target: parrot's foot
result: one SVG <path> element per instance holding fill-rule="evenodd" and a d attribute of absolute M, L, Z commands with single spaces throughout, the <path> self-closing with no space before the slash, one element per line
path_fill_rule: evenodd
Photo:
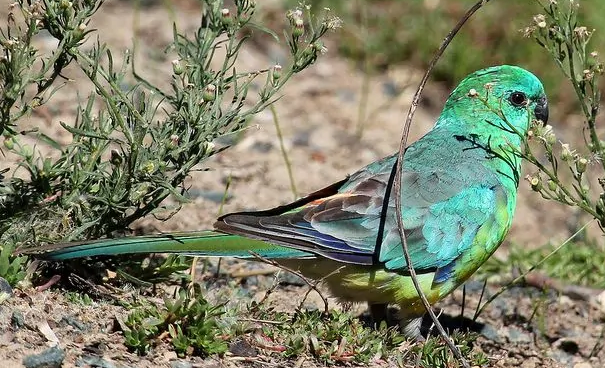
<path fill-rule="evenodd" d="M 369 310 L 371 318 L 371 323 L 377 329 L 384 320 L 387 324 L 387 326 L 393 326 L 399 324 L 400 330 L 403 335 L 417 341 L 425 341 L 425 340 L 421 333 L 421 328 L 423 317 L 413 317 L 401 315 L 401 309 L 398 315 L 394 314 L 392 310 L 389 309 L 387 304 L 369 304 Z"/>
<path fill-rule="evenodd" d="M 423 318 L 421 315 L 420 317 L 408 318 L 402 318 L 399 324 L 401 332 L 407 337 L 413 339 L 417 341 L 425 341 L 425 339 L 421 333 L 421 327 Z"/>
<path fill-rule="evenodd" d="M 369 304 L 368 307 L 371 319 L 371 325 L 375 328 L 379 328 L 382 322 L 386 322 L 386 325 L 389 327 L 397 326 L 400 320 L 398 310 L 394 308 L 389 308 L 388 304 Z"/>
<path fill-rule="evenodd" d="M 372 325 L 377 328 L 383 321 L 387 322 L 387 326 L 389 324 L 388 315 L 388 304 L 369 304 L 369 311 Z"/>

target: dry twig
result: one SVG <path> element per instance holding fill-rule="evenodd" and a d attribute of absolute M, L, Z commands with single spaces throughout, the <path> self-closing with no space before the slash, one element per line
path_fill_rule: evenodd
<path fill-rule="evenodd" d="M 311 289 L 306 293 L 301 302 L 301 306 L 308 296 L 311 290 L 316 291 L 322 300 L 324 304 L 324 313 L 327 314 L 329 309 L 328 299 L 325 297 L 319 289 L 318 286 L 322 281 L 341 270 L 341 267 L 332 272 L 321 279 L 314 281 L 309 279 L 300 273 L 300 272 L 280 264 L 272 260 L 263 257 L 256 253 L 251 251 L 250 253 L 258 260 L 264 263 L 270 264 L 283 270 L 291 273 L 301 278 Z"/>
<path fill-rule="evenodd" d="M 537 272 L 533 271 L 524 276 L 523 282 L 525 285 L 537 288 L 541 290 L 553 290 L 574 300 L 588 301 L 595 300 L 593 299 L 605 290 L 602 289 L 592 288 L 579 285 L 567 284 L 564 283 L 560 280 L 550 277 L 542 272 Z"/>

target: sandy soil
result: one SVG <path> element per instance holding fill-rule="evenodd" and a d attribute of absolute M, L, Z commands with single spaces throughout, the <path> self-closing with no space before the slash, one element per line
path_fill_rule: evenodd
<path fill-rule="evenodd" d="M 368 106 L 368 116 L 361 141 L 355 139 L 362 75 L 351 62 L 343 59 L 330 50 L 315 66 L 295 78 L 284 91 L 277 108 L 299 193 L 303 194 L 320 188 L 345 176 L 363 165 L 395 151 L 398 146 L 404 118 L 420 72 L 407 67 L 398 66 L 371 78 Z M 601 351 L 589 356 L 602 331 L 602 313 L 592 305 L 553 294 L 543 295 L 530 289 L 515 289 L 500 297 L 479 321 L 489 327 L 477 345 L 489 355 L 492 367 L 600 367 L 605 365 L 605 354 Z M 38 291 L 18 291 L 14 297 L 0 305 L 0 367 L 20 366 L 22 357 L 44 350 L 52 341 L 39 332 L 41 324 L 47 321 L 67 355 L 63 366 L 96 366 L 87 359 L 99 355 L 117 367 L 136 367 L 175 366 L 176 357 L 164 343 L 143 358 L 128 352 L 122 343 L 124 338 L 114 328 L 114 316 L 126 314 L 124 308 L 96 300 L 91 306 L 81 306 L 69 301 L 61 290 Z M 293 197 L 270 112 L 266 111 L 258 115 L 254 122 L 260 127 L 249 129 L 241 143 L 207 163 L 214 171 L 193 174 L 190 180 L 194 200 L 168 221 L 145 220 L 140 224 L 164 231 L 202 229 L 211 226 L 219 207 L 217 200 L 223 192 L 227 178 L 231 175 L 230 200 L 226 203 L 225 211 L 268 208 L 291 201 Z M 131 47 L 133 38 L 137 38 L 138 68 L 155 81 L 166 84 L 169 80 L 164 73 L 171 69 L 170 58 L 161 56 L 160 50 L 171 41 L 171 25 L 162 6 L 143 7 L 137 13 L 129 2 L 110 0 L 101 9 L 93 26 L 116 53 Z M 511 243 L 532 247 L 563 240 L 582 223 L 582 218 L 570 215 L 568 210 L 557 205 L 545 203 L 522 184 L 514 225 L 507 240 L 495 256 L 504 258 Z M 29 122 L 62 139 L 69 139 L 58 123 L 73 121 L 78 95 L 87 93 L 86 87 L 71 82 L 69 87 L 59 91 L 52 105 L 34 115 Z M 430 85 L 412 128 L 411 140 L 418 138 L 430 128 L 447 96 L 447 90 L 438 85 Z M 255 69 L 267 67 L 284 56 L 282 48 L 253 42 L 242 53 L 240 68 Z M 194 30 L 199 22 L 199 12 L 183 0 L 177 3 L 175 17 L 181 29 Z M 248 364 L 229 357 L 224 359 L 215 357 L 208 359 L 190 358 L 195 367 L 242 367 Z M 460 313 L 460 292 L 441 303 L 446 315 L 455 316 Z M 283 306 L 302 292 L 278 288 L 272 303 Z M 291 366 L 296 363 L 268 354 L 265 366 Z M 532 315 L 537 299 L 546 303 L 548 314 L 542 320 Z M 469 288 L 467 315 L 473 309 L 481 289 Z M 16 310 L 24 316 L 25 326 L 15 329 L 10 318 Z M 564 137 L 575 133 L 572 125 L 556 127 Z M 338 36 L 333 34 L 327 48 L 333 48 Z M 41 46 L 53 47 L 49 40 L 40 38 Z M 303 367 L 318 367 L 312 360 L 306 360 Z M 393 90 L 405 89 L 401 96 L 394 96 Z M 77 80 L 78 72 L 72 69 L 69 76 Z M 73 319 L 82 323 L 81 328 L 74 327 Z M 271 8 L 273 2 L 263 2 L 263 6 Z M 557 121 L 557 112 L 554 108 L 552 121 Z"/>

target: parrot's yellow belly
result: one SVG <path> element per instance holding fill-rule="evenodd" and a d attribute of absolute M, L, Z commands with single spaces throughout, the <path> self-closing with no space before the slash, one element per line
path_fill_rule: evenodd
<path fill-rule="evenodd" d="M 425 311 L 411 277 L 393 272 L 382 270 L 372 270 L 367 267 L 356 265 L 344 265 L 340 263 L 335 267 L 336 262 L 328 259 L 306 259 L 308 260 L 280 261 L 284 266 L 298 270 L 306 277 L 316 280 L 322 280 L 328 287 L 332 295 L 344 302 L 367 302 L 371 304 L 396 304 L 401 308 L 401 312 L 407 316 L 421 316 Z M 417 276 L 420 286 L 430 304 L 434 304 L 455 289 L 458 285 L 450 281 L 434 285 L 434 273 L 426 273 Z"/>

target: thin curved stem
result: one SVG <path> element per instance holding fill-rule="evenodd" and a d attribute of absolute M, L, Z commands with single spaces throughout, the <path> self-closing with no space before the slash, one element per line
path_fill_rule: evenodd
<path fill-rule="evenodd" d="M 401 239 L 404 256 L 406 261 L 408 270 L 412 279 L 413 283 L 426 310 L 440 334 L 454 355 L 461 363 L 463 367 L 470 368 L 469 364 L 464 357 L 453 341 L 448 335 L 434 313 L 429 302 L 423 292 L 417 278 L 408 249 L 407 241 L 404 230 L 404 225 L 402 215 L 401 190 L 401 181 L 404 153 L 413 117 L 418 106 L 421 95 L 432 71 L 445 50 L 465 23 L 469 20 L 471 16 L 490 0 L 480 0 L 469 9 L 454 27 L 445 38 L 430 63 L 420 83 L 414 96 L 407 115 L 400 143 L 398 155 L 396 163 L 396 173 L 393 185 L 397 218 L 398 231 Z"/>

